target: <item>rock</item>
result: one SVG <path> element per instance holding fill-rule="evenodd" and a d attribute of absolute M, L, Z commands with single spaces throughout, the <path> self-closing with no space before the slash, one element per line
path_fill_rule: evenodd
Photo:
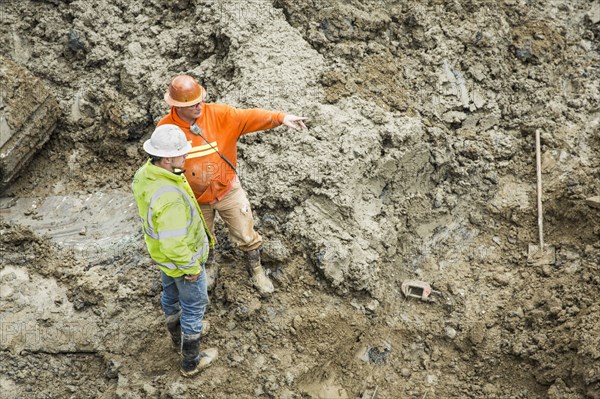
<path fill-rule="evenodd" d="M 230 358 L 234 365 L 238 365 L 242 363 L 244 361 L 244 357 L 238 354 L 234 354 L 230 356 Z"/>
<path fill-rule="evenodd" d="M 476 226 L 480 226 L 483 222 L 483 218 L 481 214 L 479 213 L 471 212 L 468 217 L 470 222 L 470 223 Z"/>
<path fill-rule="evenodd" d="M 148 397 L 152 397 L 156 396 L 157 390 L 156 388 L 155 388 L 151 385 L 147 383 L 142 386 L 142 389 L 144 392 Z"/>
<path fill-rule="evenodd" d="M 579 259 L 580 258 L 579 254 L 573 251 L 571 251 L 567 249 L 561 249 L 560 252 L 560 256 L 566 260 L 571 261 L 575 261 Z"/>
<path fill-rule="evenodd" d="M 364 306 L 369 312 L 374 313 L 377 309 L 379 306 L 379 301 L 378 301 L 375 299 L 373 300 Z"/>
<path fill-rule="evenodd" d="M 350 305 L 355 309 L 362 312 L 364 307 L 355 300 L 351 300 L 353 301 L 350 301 Z"/>
<path fill-rule="evenodd" d="M 511 277 L 511 275 L 509 274 L 496 274 L 493 276 L 493 280 L 501 286 L 505 286 L 509 285 Z"/>
<path fill-rule="evenodd" d="M 524 62 L 529 62 L 533 60 L 533 55 L 530 48 L 515 48 L 514 50 L 515 56 L 519 59 Z"/>
<path fill-rule="evenodd" d="M 74 30 L 70 30 L 68 34 L 68 49 L 75 53 L 80 51 L 84 51 L 88 48 L 84 35 Z"/>
<path fill-rule="evenodd" d="M 384 342 L 379 346 L 373 346 L 367 350 L 367 354 L 369 361 L 379 365 L 384 364 L 392 350 L 390 343 Z"/>
<path fill-rule="evenodd" d="M 490 129 L 495 126 L 499 124 L 500 120 L 497 116 L 485 116 L 478 121 L 478 126 L 480 130 L 485 131 Z"/>
<path fill-rule="evenodd" d="M 591 245 L 586 245 L 584 251 L 586 255 L 592 255 L 592 254 L 594 251 L 594 247 Z"/>
<path fill-rule="evenodd" d="M 484 340 L 486 335 L 486 331 L 485 326 L 483 323 L 474 323 L 470 331 L 469 332 L 469 338 L 472 343 L 476 345 L 477 345 L 481 344 Z"/>
<path fill-rule="evenodd" d="M 518 307 L 515 311 L 514 313 L 517 317 L 522 318 L 524 317 L 524 311 L 522 307 Z"/>
<path fill-rule="evenodd" d="M 551 276 L 552 272 L 552 267 L 549 265 L 546 264 L 541 266 L 541 272 L 542 276 L 547 277 Z"/>
<path fill-rule="evenodd" d="M 26 69 L 9 59 L 0 56 L 0 88 L 16 88 L 2 91 L 2 103 L 3 107 L 0 111 L 0 190 L 7 186 L 29 162 L 33 156 L 48 140 L 55 128 L 60 114 L 57 101 L 50 93 L 43 83 Z"/>
<path fill-rule="evenodd" d="M 138 42 L 132 42 L 128 44 L 127 48 L 130 55 L 135 57 L 139 56 L 143 54 L 143 50 L 141 44 Z"/>
<path fill-rule="evenodd" d="M 176 382 L 172 384 L 167 388 L 167 394 L 169 398 L 174 399 L 184 399 L 188 397 L 186 394 L 187 392 L 187 386 L 182 383 Z"/>
<path fill-rule="evenodd" d="M 600 3 L 596 2 L 593 2 L 590 9 L 587 13 L 586 16 L 592 24 L 598 24 L 600 21 Z"/>
<path fill-rule="evenodd" d="M 547 306 L 550 313 L 551 314 L 555 316 L 559 314 L 562 311 L 563 305 L 560 299 L 553 297 L 548 302 Z"/>
<path fill-rule="evenodd" d="M 255 397 L 258 397 L 264 394 L 265 393 L 262 387 L 260 386 L 259 386 L 255 388 L 254 393 Z"/>
<path fill-rule="evenodd" d="M 600 196 L 595 196 L 597 197 L 591 197 L 586 199 L 586 204 L 592 207 L 600 209 Z"/>
<path fill-rule="evenodd" d="M 121 362 L 120 362 L 116 360 L 107 360 L 106 365 L 106 369 L 104 374 L 106 378 L 110 379 L 114 379 L 118 378 L 119 374 L 119 371 L 122 366 Z"/>
<path fill-rule="evenodd" d="M 467 88 L 465 79 L 461 71 L 455 68 L 446 60 L 443 60 L 442 70 L 439 77 L 442 84 L 441 88 L 443 88 L 442 93 L 446 95 L 456 96 L 458 100 L 464 108 L 469 108 L 469 93 Z"/>
<path fill-rule="evenodd" d="M 412 373 L 410 369 L 406 368 L 402 368 L 401 371 L 401 375 L 406 378 L 410 377 Z"/>
<path fill-rule="evenodd" d="M 445 328 L 445 332 L 446 336 L 450 339 L 454 339 L 456 337 L 457 333 L 457 331 L 453 328 L 449 326 L 446 326 Z"/>
<path fill-rule="evenodd" d="M 299 315 L 297 315 L 293 318 L 292 325 L 295 330 L 299 330 L 302 326 L 303 324 L 303 320 L 301 316 Z"/>
<path fill-rule="evenodd" d="M 456 111 L 449 111 L 442 115 L 442 120 L 447 123 L 459 123 L 465 120 L 467 116 L 464 112 Z"/>
<path fill-rule="evenodd" d="M 436 375 L 430 374 L 425 377 L 425 385 L 428 386 L 432 386 L 437 384 L 438 382 L 438 378 Z"/>
<path fill-rule="evenodd" d="M 485 106 L 486 101 L 482 94 L 478 92 L 474 91 L 476 92 L 473 92 L 472 97 L 473 106 L 477 109 L 483 108 L 484 104 Z"/>

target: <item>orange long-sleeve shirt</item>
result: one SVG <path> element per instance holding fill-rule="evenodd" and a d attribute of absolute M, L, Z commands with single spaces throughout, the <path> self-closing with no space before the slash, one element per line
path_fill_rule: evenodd
<path fill-rule="evenodd" d="M 252 132 L 273 128 L 282 124 L 285 114 L 261 109 L 238 109 L 228 105 L 222 104 L 202 103 L 201 116 L 195 121 L 202 131 L 199 136 L 190 131 L 190 125 L 181 119 L 172 106 L 170 113 L 161 119 L 157 126 L 165 124 L 175 124 L 181 128 L 192 146 L 185 163 L 185 175 L 199 203 L 213 203 L 223 198 L 231 188 L 236 175 L 232 169 L 219 155 L 216 150 L 226 157 L 233 165 L 237 167 L 237 141 L 242 135 Z"/>

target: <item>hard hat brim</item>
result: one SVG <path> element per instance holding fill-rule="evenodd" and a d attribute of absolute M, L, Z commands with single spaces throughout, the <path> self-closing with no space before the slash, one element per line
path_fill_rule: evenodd
<path fill-rule="evenodd" d="M 168 90 L 166 91 L 164 95 L 164 99 L 167 104 L 171 106 L 178 107 L 186 107 L 198 104 L 199 103 L 204 100 L 206 96 L 206 92 L 204 88 L 201 85 L 201 90 L 200 95 L 199 97 L 191 101 L 187 102 L 181 102 L 177 101 L 170 97 Z"/>
<path fill-rule="evenodd" d="M 190 151 L 192 147 L 190 143 L 186 141 L 185 146 L 179 150 L 170 150 L 172 151 L 157 149 L 152 144 L 151 139 L 149 139 L 144 142 L 143 147 L 144 151 L 150 155 L 159 157 L 163 158 L 176 157 L 181 156 L 186 154 Z"/>

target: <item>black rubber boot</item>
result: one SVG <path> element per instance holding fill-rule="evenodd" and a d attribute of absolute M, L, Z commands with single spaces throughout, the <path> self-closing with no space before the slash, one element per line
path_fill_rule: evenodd
<path fill-rule="evenodd" d="M 181 332 L 180 319 L 181 311 L 173 315 L 166 316 L 166 325 L 169 332 L 171 336 L 172 342 L 178 353 L 181 349 Z"/>
<path fill-rule="evenodd" d="M 180 372 L 185 377 L 191 377 L 199 373 L 203 369 L 209 366 L 210 363 L 217 358 L 218 352 L 214 347 L 201 352 L 199 350 L 201 338 L 201 334 L 185 335 L 184 333 L 182 341 L 182 355 L 183 357 Z"/>

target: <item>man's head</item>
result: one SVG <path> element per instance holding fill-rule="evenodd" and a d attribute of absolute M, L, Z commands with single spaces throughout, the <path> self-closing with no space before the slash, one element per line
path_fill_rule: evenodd
<path fill-rule="evenodd" d="M 151 138 L 146 141 L 143 146 L 144 150 L 152 157 L 153 161 L 156 165 L 172 172 L 176 169 L 182 169 L 184 165 L 187 154 L 190 150 L 191 146 L 182 130 L 176 125 L 165 124 L 156 128 L 152 134 Z"/>
<path fill-rule="evenodd" d="M 184 119 L 195 119 L 199 117 L 201 113 L 201 107 L 202 103 L 206 97 L 206 91 L 194 78 L 188 75 L 179 75 L 172 80 L 164 96 L 164 100 L 171 106 L 176 107 L 178 115 Z"/>

